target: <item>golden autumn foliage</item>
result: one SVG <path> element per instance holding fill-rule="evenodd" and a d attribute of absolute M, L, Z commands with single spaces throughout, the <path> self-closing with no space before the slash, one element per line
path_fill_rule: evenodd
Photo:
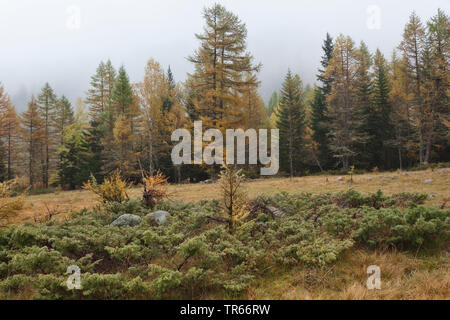
<path fill-rule="evenodd" d="M 24 204 L 24 195 L 17 197 L 12 197 L 12 189 L 15 183 L 15 180 L 8 180 L 10 181 L 0 182 L 0 221 L 7 220 L 12 217 L 16 215 L 18 211 L 22 209 Z"/>
<path fill-rule="evenodd" d="M 143 200 L 146 206 L 151 209 L 158 203 L 162 201 L 167 198 L 167 194 L 168 180 L 162 173 L 158 171 L 155 175 L 146 177 L 143 178 Z"/>
<path fill-rule="evenodd" d="M 105 178 L 103 183 L 99 184 L 94 176 L 92 174 L 90 180 L 83 185 L 83 189 L 91 191 L 97 195 L 101 203 L 106 203 L 117 202 L 121 203 L 129 199 L 128 192 L 130 185 L 124 180 L 121 177 L 120 171 L 116 169 L 110 176 Z"/>
<path fill-rule="evenodd" d="M 224 207 L 224 214 L 226 217 L 228 224 L 228 232 L 233 233 L 236 229 L 237 223 L 247 217 L 249 213 L 249 210 L 247 194 L 243 186 L 244 180 L 244 176 L 242 173 L 242 169 L 237 169 L 236 166 L 223 165 L 220 174 L 219 185 L 222 198 L 222 203 Z"/>

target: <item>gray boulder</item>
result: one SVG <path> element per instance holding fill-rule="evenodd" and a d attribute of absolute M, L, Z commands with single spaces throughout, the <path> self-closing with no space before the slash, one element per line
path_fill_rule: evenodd
<path fill-rule="evenodd" d="M 441 173 L 446 173 L 450 171 L 446 168 L 443 168 L 438 171 Z"/>
<path fill-rule="evenodd" d="M 130 214 L 124 214 L 122 215 L 111 223 L 111 226 L 117 226 L 121 227 L 125 226 L 129 226 L 131 227 L 139 225 L 142 221 L 142 218 L 136 215 Z"/>
<path fill-rule="evenodd" d="M 153 218 L 157 221 L 158 225 L 160 225 L 165 222 L 167 221 L 168 217 L 172 216 L 171 215 L 169 212 L 161 210 L 147 214 L 146 216 L 149 217 L 155 217 Z"/>
<path fill-rule="evenodd" d="M 430 179 L 426 179 L 425 181 L 424 179 L 424 183 L 428 183 L 427 184 L 432 182 L 434 180 Z"/>
<path fill-rule="evenodd" d="M 340 175 L 337 179 L 336 177 L 336 181 L 342 181 L 345 179 L 341 176 Z"/>

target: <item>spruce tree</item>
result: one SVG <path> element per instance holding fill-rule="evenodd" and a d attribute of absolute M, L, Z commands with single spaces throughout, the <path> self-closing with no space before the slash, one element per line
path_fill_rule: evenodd
<path fill-rule="evenodd" d="M 286 172 L 289 172 L 291 177 L 303 170 L 302 163 L 303 136 L 305 128 L 305 108 L 303 100 L 302 84 L 298 75 L 292 75 L 290 69 L 285 78 L 280 94 L 280 100 L 277 112 L 278 119 L 277 126 L 280 131 L 279 150 L 280 148 L 280 169 Z"/>
<path fill-rule="evenodd" d="M 132 106 L 133 102 L 132 88 L 130 83 L 129 78 L 123 65 L 119 69 L 117 77 L 112 94 L 112 102 L 114 106 L 114 109 L 117 115 L 123 115 L 126 117 L 128 117 L 130 113 L 130 107 Z"/>
<path fill-rule="evenodd" d="M 317 79 L 320 83 L 314 88 L 314 97 L 311 106 L 312 111 L 311 118 L 311 128 L 313 131 L 313 140 L 317 143 L 318 153 L 317 157 L 320 165 L 323 168 L 330 168 L 333 162 L 333 158 L 329 146 L 329 133 L 327 125 L 328 120 L 326 116 L 327 103 L 326 99 L 330 92 L 331 86 L 332 78 L 324 75 L 326 69 L 332 56 L 333 48 L 333 40 L 327 32 L 326 38 L 323 43 L 322 48 L 324 53 L 321 60 L 321 67 L 317 76 Z"/>
<path fill-rule="evenodd" d="M 395 135 L 394 128 L 392 121 L 392 106 L 389 99 L 390 93 L 389 74 L 388 65 L 386 60 L 378 48 L 374 57 L 373 83 L 372 96 L 373 113 L 375 116 L 373 127 L 373 144 L 377 149 L 373 151 L 375 156 L 374 160 L 378 167 L 385 169 L 390 169 L 393 165 L 392 159 L 393 155 L 392 145 L 391 141 Z"/>
<path fill-rule="evenodd" d="M 372 168 L 379 165 L 379 160 L 378 156 L 383 142 L 379 140 L 376 134 L 378 123 L 375 110 L 373 108 L 371 97 L 372 85 L 370 71 L 372 64 L 372 57 L 366 44 L 362 40 L 359 47 L 355 52 L 357 69 L 355 75 L 355 90 L 353 98 L 355 102 L 355 107 L 354 112 L 359 114 L 358 116 L 362 122 L 359 128 L 357 128 L 361 133 L 363 135 L 367 136 L 367 140 L 363 140 L 355 145 L 358 156 L 355 159 L 355 163 L 357 167 L 368 168 Z"/>
<path fill-rule="evenodd" d="M 276 91 L 274 91 L 271 96 L 268 103 L 267 114 L 270 117 L 275 110 L 277 105 L 278 105 L 278 96 Z"/>

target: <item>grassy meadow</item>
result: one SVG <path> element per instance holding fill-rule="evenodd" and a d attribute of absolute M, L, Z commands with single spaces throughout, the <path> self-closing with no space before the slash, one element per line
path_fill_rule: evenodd
<path fill-rule="evenodd" d="M 349 184 L 350 176 L 342 176 L 344 181 L 337 181 L 338 176 L 310 176 L 290 178 L 270 178 L 245 181 L 244 186 L 251 198 L 264 194 L 268 195 L 281 192 L 296 193 L 307 192 L 316 193 L 345 191 L 351 188 L 364 193 L 373 193 L 380 189 L 385 194 L 390 195 L 405 192 L 415 192 L 431 194 L 430 199 L 425 202 L 427 206 L 441 206 L 445 201 L 449 200 L 445 205 L 448 209 L 450 205 L 450 168 L 445 174 L 439 169 L 428 169 L 421 171 L 411 171 L 402 173 L 398 172 L 390 172 L 359 174 L 353 176 L 353 183 Z M 9 222 L 16 223 L 33 222 L 35 216 L 46 214 L 48 210 L 56 211 L 61 217 L 70 212 L 75 212 L 85 208 L 89 209 L 97 205 L 96 195 L 86 190 L 75 190 L 27 196 L 24 209 L 14 218 Z M 173 184 L 169 186 L 170 200 L 180 200 L 185 202 L 217 199 L 219 190 L 214 184 Z M 131 189 L 130 198 L 141 197 L 142 187 L 138 186 Z M 432 183 L 425 183 L 425 179 L 432 179 Z"/>
<path fill-rule="evenodd" d="M 256 211 L 241 221 L 233 234 L 220 221 L 221 210 L 219 183 L 169 185 L 169 200 L 158 204 L 155 209 L 166 210 L 172 214 L 168 223 L 160 225 L 146 215 L 149 211 L 140 200 L 142 189 L 138 186 L 131 188 L 129 202 L 100 205 L 94 194 L 87 190 L 67 191 L 25 196 L 25 207 L 0 230 L 0 298 L 5 299 L 287 299 L 446 299 L 450 297 L 449 207 L 450 173 L 442 169 L 420 171 L 358 174 L 350 184 L 350 176 L 312 176 L 293 178 L 271 178 L 245 181 L 244 185 Z M 66 267 L 74 264 L 81 268 L 82 290 L 68 290 Z M 379 266 L 381 271 L 381 290 L 369 290 L 366 286 L 369 265 Z M 141 216 L 142 223 L 134 227 L 112 227 L 110 223 L 125 213 Z M 271 206 L 281 209 L 283 217 L 276 217 L 267 211 Z M 53 215 L 48 219 L 44 218 L 50 211 Z"/>

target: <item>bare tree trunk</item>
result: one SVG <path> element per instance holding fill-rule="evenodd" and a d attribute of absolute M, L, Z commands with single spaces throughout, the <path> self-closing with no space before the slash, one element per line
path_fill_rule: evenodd
<path fill-rule="evenodd" d="M 153 176 L 153 123 L 151 118 L 148 118 L 149 136 L 149 171 L 150 169 L 149 175 L 152 176 Z"/>

